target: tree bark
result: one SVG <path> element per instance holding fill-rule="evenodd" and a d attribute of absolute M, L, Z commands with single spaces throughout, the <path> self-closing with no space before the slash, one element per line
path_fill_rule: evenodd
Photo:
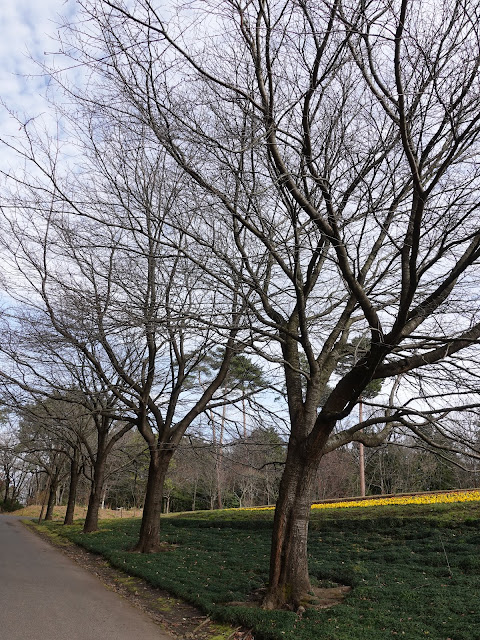
<path fill-rule="evenodd" d="M 54 478 L 52 477 L 49 491 L 47 507 L 45 516 L 44 521 L 51 521 L 53 518 L 53 510 L 55 505 L 56 499 L 56 495 L 58 483 L 57 477 Z"/>
<path fill-rule="evenodd" d="M 159 550 L 160 517 L 162 509 L 164 483 L 170 460 L 173 454 L 172 450 L 162 451 L 156 450 L 150 450 L 150 461 L 145 500 L 139 539 L 133 550 L 133 551 L 143 553 L 153 553 Z"/>
<path fill-rule="evenodd" d="M 273 609 L 285 607 L 297 609 L 311 588 L 308 569 L 308 528 L 311 504 L 311 497 L 316 477 L 316 470 L 321 457 L 306 456 L 299 447 L 289 446 L 286 466 L 280 485 L 278 499 L 276 505 L 271 549 L 269 587 L 263 603 L 264 608 Z"/>
<path fill-rule="evenodd" d="M 80 473 L 77 456 L 75 455 L 71 459 L 69 489 L 67 506 L 63 525 L 69 525 L 73 524 L 77 490 Z"/>
<path fill-rule="evenodd" d="M 51 476 L 47 476 L 47 485 L 45 488 L 44 492 L 41 492 L 44 494 L 42 500 L 41 508 L 39 516 L 37 523 L 40 524 L 41 520 L 42 521 L 45 508 L 47 499 L 47 495 L 49 495 L 50 477 Z M 37 481 L 38 483 L 38 478 Z"/>
<path fill-rule="evenodd" d="M 84 533 L 90 533 L 98 530 L 98 514 L 101 503 L 105 472 L 106 456 L 101 456 L 95 461 L 93 482 L 92 483 L 87 512 L 83 530 Z"/>
<path fill-rule="evenodd" d="M 4 500 L 5 504 L 7 501 L 9 496 L 10 482 L 10 477 L 8 473 L 7 473 L 5 477 L 5 483 Z"/>

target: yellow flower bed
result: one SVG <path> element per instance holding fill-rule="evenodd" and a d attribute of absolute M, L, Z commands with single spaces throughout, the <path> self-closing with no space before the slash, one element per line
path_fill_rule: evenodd
<path fill-rule="evenodd" d="M 355 500 L 336 502 L 313 504 L 311 508 L 315 509 L 349 508 L 352 507 L 368 507 L 382 505 L 430 504 L 461 502 L 476 501 L 480 501 L 480 490 L 472 490 L 468 491 L 451 491 L 443 493 L 439 493 L 413 496 L 402 496 L 387 498 L 373 498 L 362 500 Z M 240 509 L 247 511 L 256 511 L 273 510 L 275 506 L 266 506 L 264 507 L 247 507 Z M 227 509 L 232 511 L 235 509 Z"/>
<path fill-rule="evenodd" d="M 476 501 L 480 501 L 480 489 L 473 491 L 454 491 L 436 494 L 421 495 L 413 496 L 403 496 L 387 498 L 374 498 L 357 501 L 348 501 L 318 504 L 313 504 L 312 509 L 340 508 L 359 507 L 366 507 L 382 505 L 430 504 Z"/>

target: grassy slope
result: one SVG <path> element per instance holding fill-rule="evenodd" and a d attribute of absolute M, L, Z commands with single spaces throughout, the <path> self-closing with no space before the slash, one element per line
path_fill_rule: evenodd
<path fill-rule="evenodd" d="M 225 605 L 231 601 L 245 601 L 253 590 L 266 586 L 272 512 L 232 511 L 185 514 L 163 518 L 162 538 L 178 546 L 172 551 L 146 557 L 126 551 L 136 542 L 139 520 L 104 521 L 100 532 L 82 536 L 79 524 L 67 528 L 57 524 L 49 525 L 79 544 L 108 558 L 111 563 L 197 605 L 220 620 L 241 624 L 254 629 L 256 640 L 275 640 L 282 638 L 305 640 L 381 640 L 398 635 L 413 640 L 428 637 L 437 640 L 479 640 L 480 630 L 480 502 L 446 505 L 419 505 L 358 508 L 313 512 L 310 540 L 311 575 L 319 584 L 342 583 L 354 587 L 342 605 L 320 611 L 307 610 L 300 619 L 295 613 L 286 611 L 266 612 L 256 608 Z"/>

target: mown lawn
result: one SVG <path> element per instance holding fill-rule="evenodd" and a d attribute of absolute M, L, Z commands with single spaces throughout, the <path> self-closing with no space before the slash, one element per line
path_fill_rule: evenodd
<path fill-rule="evenodd" d="M 256 640 L 275 640 L 287 638 L 306 640 L 378 640 L 398 636 L 414 640 L 426 637 L 437 640 L 480 640 L 480 501 L 461 504 L 417 505 L 338 509 L 313 512 L 309 548 L 312 579 L 321 586 L 339 583 L 353 587 L 344 602 L 331 609 L 308 610 L 300 617 L 289 611 L 266 612 L 256 607 L 230 606 L 226 603 L 247 601 L 251 593 L 266 586 L 272 511 L 217 511 L 164 517 L 162 525 L 162 539 L 176 547 L 171 551 L 145 556 L 128 552 L 136 541 L 139 519 L 103 521 L 100 533 L 81 535 L 80 526 L 64 527 L 56 523 L 48 524 L 58 533 L 94 552 L 102 554 L 114 565 L 198 606 L 216 619 L 253 628 Z"/>

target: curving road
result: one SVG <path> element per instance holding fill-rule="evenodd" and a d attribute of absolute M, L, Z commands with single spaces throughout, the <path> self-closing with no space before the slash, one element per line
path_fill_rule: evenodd
<path fill-rule="evenodd" d="M 96 638 L 103 640 L 173 640 L 146 616 L 118 595 L 108 590 L 100 581 L 31 532 L 16 517 L 0 515 L 0 638 L 11 640 L 90 640 Z"/>

